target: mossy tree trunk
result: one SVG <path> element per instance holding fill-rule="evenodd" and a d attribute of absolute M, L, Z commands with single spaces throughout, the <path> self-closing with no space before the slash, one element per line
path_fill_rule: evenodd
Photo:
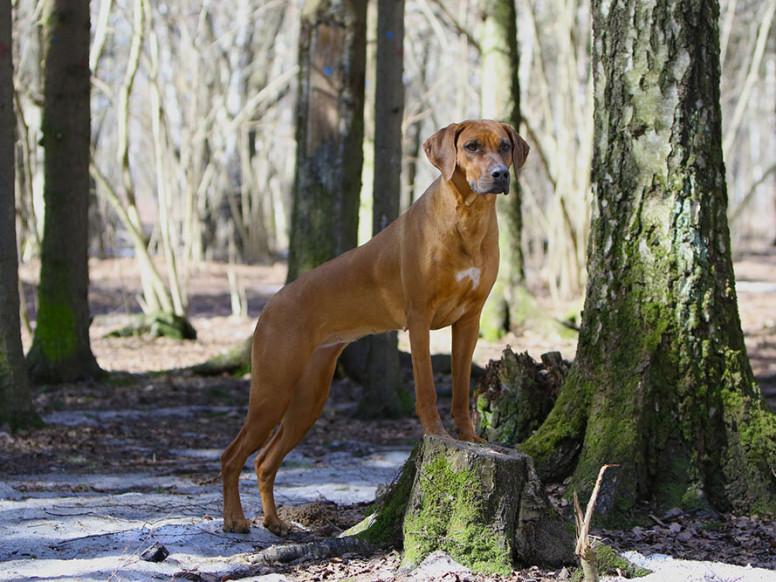
<path fill-rule="evenodd" d="M 7 50 L 0 50 L 0 426 L 9 425 L 12 431 L 29 426 L 40 425 L 40 420 L 33 407 L 26 370 L 20 333 L 20 322 L 17 249 L 15 220 L 14 169 L 15 126 L 16 120 L 13 105 L 13 76 L 11 32 L 12 28 L 11 3 L 4 2 L 0 7 L 0 46 Z"/>
<path fill-rule="evenodd" d="M 522 196 L 518 181 L 512 177 L 509 195 L 497 197 L 497 208 L 499 227 L 500 262 L 498 278 L 483 309 L 480 328 L 482 336 L 491 341 L 495 341 L 511 329 L 525 327 L 556 335 L 567 335 L 569 331 L 548 314 L 539 304 L 525 286 L 524 259 L 522 248 L 523 219 L 522 214 Z M 518 74 L 517 17 L 515 0 L 480 0 L 480 9 L 483 19 L 481 34 L 482 64 L 481 97 L 481 117 L 494 119 L 511 125 L 519 130 L 521 125 L 520 92 Z"/>
<path fill-rule="evenodd" d="M 90 317 L 87 294 L 88 286 L 88 213 L 90 182 L 89 170 L 90 140 L 90 77 L 89 64 L 90 21 L 88 0 L 46 0 L 43 17 L 46 50 L 44 76 L 44 101 L 42 125 L 42 140 L 45 151 L 44 180 L 45 219 L 42 246 L 37 322 L 33 344 L 28 357 L 31 378 L 41 382 L 60 382 L 92 377 L 100 373 L 100 369 L 92 353 L 89 340 Z"/>
<path fill-rule="evenodd" d="M 721 141 L 718 3 L 675 0 L 606 2 L 594 0 L 595 146 L 593 174 L 594 208 L 588 256 L 589 281 L 576 360 L 554 408 L 540 429 L 522 448 L 534 457 L 541 475 L 555 478 L 574 468 L 573 489 L 589 492 L 601 465 L 614 462 L 622 466 L 608 473 L 596 508 L 609 515 L 632 508 L 638 500 L 653 499 L 663 505 L 687 507 L 709 503 L 721 510 L 776 510 L 776 419 L 762 399 L 748 362 L 738 312 L 726 214 L 727 198 Z"/>
<path fill-rule="evenodd" d="M 480 0 L 480 9 L 483 19 L 481 35 L 482 62 L 481 101 L 481 113 L 483 117 L 510 124 L 516 129 L 520 129 L 520 96 L 519 92 L 516 8 L 514 0 Z M 521 243 L 522 225 L 521 194 L 515 178 L 511 180 L 510 194 L 497 198 L 497 210 L 499 221 L 499 239 L 501 255 L 498 278 L 485 305 L 481 319 L 481 330 L 484 337 L 494 340 L 503 335 L 510 323 L 518 324 L 510 310 L 524 294 L 523 256 Z"/>
<path fill-rule="evenodd" d="M 297 156 L 289 255 L 288 281 L 357 245 L 358 212 L 363 158 L 363 116 L 365 73 L 366 19 L 366 0 L 307 0 L 302 13 L 299 43 L 299 81 L 296 130 Z"/>
<path fill-rule="evenodd" d="M 374 236 L 398 217 L 400 207 L 402 156 L 402 126 L 404 105 L 403 62 L 404 21 L 404 0 L 378 0 L 377 31 L 378 35 L 377 50 L 375 108 L 375 140 L 372 232 Z M 397 332 L 368 336 L 345 349 L 354 352 L 350 357 L 360 354 L 363 359 L 363 396 L 359 404 L 358 415 L 368 418 L 394 417 L 409 413 L 412 407 L 403 405 L 399 394 L 406 392 L 400 365 Z"/>

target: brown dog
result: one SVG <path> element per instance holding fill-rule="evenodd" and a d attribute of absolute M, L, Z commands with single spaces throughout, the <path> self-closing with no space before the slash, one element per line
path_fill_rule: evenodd
<path fill-rule="evenodd" d="M 366 335 L 403 328 L 409 331 L 416 397 L 416 409 L 425 433 L 451 438 L 443 427 L 437 408 L 429 345 L 429 331 L 452 325 L 453 394 L 452 411 L 459 439 L 478 442 L 469 411 L 469 387 L 472 355 L 477 341 L 481 309 L 496 278 L 499 263 L 498 230 L 495 208 L 496 194 L 509 192 L 509 166 L 520 169 L 530 148 L 512 127 L 492 121 L 477 120 L 449 125 L 424 142 L 425 155 L 443 173 L 405 213 L 368 242 L 304 274 L 274 295 L 262 311 L 254 334 L 252 352 L 253 369 L 247 417 L 239 434 L 222 455 L 224 510 L 224 531 L 248 532 L 251 522 L 244 517 L 237 484 L 246 459 L 265 444 L 273 429 L 280 424 L 271 441 L 256 458 L 255 465 L 264 512 L 263 524 L 276 534 L 286 534 L 290 527 L 277 516 L 273 490 L 276 473 L 285 455 L 294 448 L 318 418 L 327 399 L 337 358 L 347 343 Z"/>

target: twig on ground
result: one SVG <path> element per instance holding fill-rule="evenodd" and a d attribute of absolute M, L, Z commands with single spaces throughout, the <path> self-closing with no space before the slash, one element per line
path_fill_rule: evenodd
<path fill-rule="evenodd" d="M 593 490 L 587 505 L 586 510 L 583 515 L 576 491 L 573 493 L 574 510 L 577 533 L 577 541 L 575 552 L 579 557 L 584 575 L 585 582 L 598 582 L 598 571 L 596 563 L 596 555 L 595 550 L 590 541 L 589 534 L 595 505 L 605 471 L 610 467 L 615 467 L 618 465 L 611 465 L 607 464 L 602 466 L 600 470 Z"/>

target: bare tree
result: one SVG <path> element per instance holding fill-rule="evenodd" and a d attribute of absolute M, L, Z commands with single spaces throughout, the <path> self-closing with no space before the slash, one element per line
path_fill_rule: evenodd
<path fill-rule="evenodd" d="M 404 0 L 378 0 L 375 110 L 375 138 L 372 235 L 376 234 L 399 216 L 401 192 L 402 148 L 402 130 L 404 94 L 403 76 Z M 361 359 L 359 368 L 363 369 L 363 395 L 358 411 L 361 416 L 373 418 L 397 416 L 407 412 L 410 407 L 402 404 L 400 393 L 406 393 L 400 366 L 397 331 L 384 334 L 368 336 L 349 346 L 342 358 Z"/>
<path fill-rule="evenodd" d="M 37 381 L 60 382 L 97 376 L 101 371 L 91 350 L 89 336 L 90 317 L 87 294 L 88 282 L 88 256 L 89 156 L 91 133 L 90 112 L 89 29 L 89 0 L 46 0 L 44 15 L 46 43 L 43 131 L 43 143 L 45 150 L 45 219 L 42 245 L 38 316 L 33 343 L 28 356 L 31 376 Z"/>
<path fill-rule="evenodd" d="M 9 425 L 12 431 L 42 424 L 33 407 L 25 365 L 20 332 L 18 270 L 14 192 L 14 142 L 16 119 L 13 106 L 13 74 L 11 32 L 11 2 L 1 2 L 0 7 L 0 425 Z"/>
<path fill-rule="evenodd" d="M 519 130 L 521 122 L 516 19 L 515 0 L 480 0 L 483 22 L 481 38 L 482 59 L 481 104 L 482 116 L 507 123 Z M 481 324 L 481 331 L 486 338 L 493 340 L 503 335 L 510 325 L 522 325 L 523 321 L 515 316 L 525 300 L 522 243 L 522 198 L 517 182 L 513 178 L 508 196 L 497 199 L 497 211 L 499 218 L 499 244 L 501 255 L 498 279 L 484 308 Z"/>
<path fill-rule="evenodd" d="M 189 272 L 202 260 L 275 261 L 287 249 L 295 170 L 293 105 L 297 96 L 298 27 L 304 0 L 237 0 L 230 4 L 196 0 L 172 0 L 162 3 L 139 0 L 101 0 L 91 3 L 95 25 L 89 61 L 93 69 L 92 128 L 93 177 L 98 183 L 98 210 L 102 211 L 104 247 L 121 253 L 128 238 L 143 275 L 138 302 L 147 312 L 187 309 Z M 543 283 L 556 298 L 577 298 L 584 288 L 586 243 L 589 231 L 592 107 L 589 0 L 517 0 L 521 130 L 532 146 L 533 160 L 521 173 L 522 246 L 530 287 Z M 721 0 L 724 57 L 722 99 L 733 248 L 771 238 L 775 219 L 772 189 L 776 178 L 773 103 L 775 53 L 771 50 L 775 1 L 748 2 Z M 495 95 L 482 71 L 491 50 L 480 31 L 482 0 L 405 0 L 406 37 L 404 66 L 405 108 L 402 206 L 407 207 L 415 193 L 434 178 L 418 148 L 422 138 L 451 121 L 482 115 L 485 97 Z M 15 3 L 14 43 L 18 64 L 14 72 L 18 121 L 16 185 L 20 255 L 22 261 L 38 256 L 43 228 L 43 159 L 39 126 L 42 103 L 42 1 Z M 152 30 L 158 46 L 158 69 L 153 73 Z M 510 322 L 518 322 L 523 314 L 511 313 Z M 513 308 L 527 301 L 509 301 Z M 152 106 L 155 92 L 160 106 Z"/>
<path fill-rule="evenodd" d="M 299 44 L 299 60 L 300 76 L 297 113 L 297 154 L 293 212 L 289 253 L 288 281 L 293 280 L 302 273 L 357 245 L 358 203 L 361 185 L 365 64 L 366 0 L 308 0 L 303 11 Z"/>
<path fill-rule="evenodd" d="M 124 194 L 123 201 L 116 189 L 96 163 L 92 163 L 91 172 L 98 184 L 98 190 L 107 200 L 131 238 L 140 269 L 143 292 L 141 304 L 147 313 L 165 312 L 170 314 L 175 313 L 174 302 L 153 260 L 146 241 L 137 201 L 135 184 L 130 157 L 130 100 L 140 64 L 141 52 L 147 28 L 147 8 L 144 0 L 135 0 L 132 9 L 132 32 L 126 67 L 116 97 L 116 154 L 115 159 L 121 171 L 121 182 Z M 95 42 L 105 37 L 104 28 L 108 26 L 107 17 L 102 17 L 95 35 Z M 90 57 L 95 67 L 99 64 L 100 45 L 97 43 Z M 102 6 L 102 12 L 110 11 L 110 2 L 106 1 Z"/>
<path fill-rule="evenodd" d="M 550 0 L 550 2 L 523 2 L 519 15 L 526 35 L 531 41 L 521 53 L 521 85 L 523 89 L 521 108 L 526 137 L 531 144 L 535 162 L 523 172 L 522 188 L 527 225 L 535 225 L 526 232 L 530 253 L 541 262 L 550 291 L 555 298 L 576 297 L 584 287 L 586 243 L 589 229 L 588 216 L 593 117 L 592 82 L 589 51 L 590 39 L 589 0 L 569 2 Z"/>

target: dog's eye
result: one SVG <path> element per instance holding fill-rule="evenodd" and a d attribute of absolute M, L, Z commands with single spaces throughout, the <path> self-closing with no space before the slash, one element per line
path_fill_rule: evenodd
<path fill-rule="evenodd" d="M 470 142 L 464 145 L 465 149 L 470 152 L 476 152 L 478 149 L 478 144 L 475 142 Z"/>
<path fill-rule="evenodd" d="M 503 152 L 507 152 L 511 150 L 511 144 L 504 142 L 502 142 L 500 146 L 500 151 Z"/>

